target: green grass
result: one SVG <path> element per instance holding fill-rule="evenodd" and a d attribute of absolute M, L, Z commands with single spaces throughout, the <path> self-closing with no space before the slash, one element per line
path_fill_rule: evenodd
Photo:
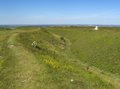
<path fill-rule="evenodd" d="M 2 65 L 7 57 L 8 57 L 9 54 L 8 54 L 7 45 L 6 41 L 10 34 L 11 33 L 7 34 L 6 33 L 10 31 L 2 31 L 1 29 L 0 34 L 0 71 L 2 69 Z M 7 53 L 8 55 L 6 55 Z"/>
<path fill-rule="evenodd" d="M 16 30 L 4 31 L 0 31 L 1 37 L 0 52 L 2 52 L 3 52 L 4 56 L 4 62 L 0 61 L 0 89 L 119 89 L 119 80 L 111 76 L 108 72 L 115 74 L 114 72 L 108 71 L 110 70 L 101 66 L 96 66 L 98 65 L 97 63 L 101 64 L 103 61 L 103 63 L 109 60 L 108 59 L 104 60 L 100 55 L 95 57 L 101 57 L 102 62 L 101 60 L 100 62 L 92 56 L 94 53 L 107 55 L 107 53 L 102 53 L 105 51 L 100 48 L 108 44 L 115 46 L 113 48 L 120 47 L 113 44 L 117 41 L 113 38 L 116 34 L 120 34 L 118 30 L 113 31 L 114 30 L 103 30 L 99 32 L 95 32 L 87 29 L 93 29 L 88 27 L 75 28 L 77 27 L 63 28 L 64 27 L 50 28 L 25 27 L 20 27 Z M 98 46 L 98 42 L 102 42 L 104 38 L 104 34 L 106 34 L 105 36 L 112 35 L 111 37 L 112 39 L 109 38 L 105 39 L 105 44 L 100 45 L 100 43 Z M 37 42 L 37 46 L 33 48 L 32 44 L 35 40 Z M 119 45 L 119 36 L 117 35 L 118 43 Z M 116 41 L 112 44 L 111 40 L 115 40 Z M 96 52 L 92 52 L 93 49 L 98 51 Z M 93 44 L 99 48 L 94 48 Z M 113 66 L 115 67 L 119 69 L 117 65 Z M 112 32 L 116 32 L 115 33 L 114 36 Z M 108 65 L 112 65 L 109 62 L 108 63 Z M 72 79 L 75 81 L 71 82 L 71 80 Z M 11 34 L 7 34 L 8 31 Z M 1 51 L 1 49 L 4 49 L 4 51 Z M 95 63 L 92 63 L 94 59 Z M 105 72 L 102 72 L 103 68 Z M 81 30 L 81 29 L 85 29 L 86 30 Z M 110 54 L 113 52 L 109 52 Z M 112 68 L 111 66 L 108 67 Z"/>
<path fill-rule="evenodd" d="M 75 27 L 71 28 L 49 28 L 51 29 L 56 33 L 60 35 L 62 35 L 66 37 L 70 40 L 72 44 L 71 46 L 71 50 L 74 56 L 78 58 L 77 59 L 83 62 L 89 64 L 87 65 L 94 66 L 100 68 L 100 69 L 111 73 L 119 77 L 120 75 L 120 44 L 120 28 L 100 28 L 100 30 L 99 31 L 95 31 L 91 30 L 94 28 L 78 28 Z"/>

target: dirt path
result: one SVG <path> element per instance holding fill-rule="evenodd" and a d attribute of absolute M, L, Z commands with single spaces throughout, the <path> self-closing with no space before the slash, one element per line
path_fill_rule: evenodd
<path fill-rule="evenodd" d="M 0 85 L 1 89 L 40 89 L 40 81 L 39 83 L 38 78 L 41 74 L 41 77 L 44 70 L 44 66 L 42 64 L 40 65 L 37 60 L 35 56 L 30 52 L 24 48 L 21 44 L 16 41 L 17 34 L 18 35 L 22 32 L 14 32 L 8 39 L 7 43 L 8 45 L 8 49 L 10 53 L 9 56 L 10 54 L 10 56 L 6 63 L 7 67 L 6 65 L 5 67 L 0 74 L 0 76 L 2 75 L 2 77 L 1 76 L 0 78 L 2 78 L 0 81 Z M 103 80 L 106 81 L 112 85 L 116 87 L 116 89 L 118 89 L 120 88 L 120 84 L 119 80 L 118 80 L 115 78 L 110 76 L 106 73 L 102 73 L 101 70 L 98 69 L 93 67 L 89 67 L 89 70 L 87 71 L 93 72 L 91 73 L 95 74 Z M 86 65 L 80 62 L 83 68 L 86 68 Z M 30 31 L 28 32 L 33 32 L 34 31 Z M 25 31 L 27 32 L 29 31 Z"/>
<path fill-rule="evenodd" d="M 34 55 L 26 50 L 23 46 L 16 42 L 15 39 L 18 34 L 19 33 L 14 33 L 13 36 L 12 34 L 8 40 L 8 49 L 10 50 L 11 58 L 10 60 L 7 60 L 7 67 L 4 68 L 1 74 L 3 75 L 2 81 L 3 80 L 0 86 L 2 86 L 3 89 L 36 89 L 37 85 L 36 79 L 38 78 L 35 75 L 36 73 L 40 71 L 40 66 L 37 61 Z"/>

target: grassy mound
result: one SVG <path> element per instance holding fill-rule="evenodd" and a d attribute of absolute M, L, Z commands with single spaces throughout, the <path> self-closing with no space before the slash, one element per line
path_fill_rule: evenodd
<path fill-rule="evenodd" d="M 64 28 L 49 28 L 54 32 L 60 35 L 62 35 L 68 38 L 72 42 L 71 49 L 73 56 L 74 54 L 76 58 L 81 61 L 88 64 L 88 65 L 97 67 L 112 74 L 113 74 L 119 78 L 120 74 L 120 44 L 120 28 L 108 27 L 100 27 L 98 31 L 94 31 L 92 27 L 91 28 L 85 27 L 68 27 Z"/>
<path fill-rule="evenodd" d="M 80 62 L 85 58 L 80 58 L 81 61 L 78 60 L 79 57 L 77 56 L 76 51 L 78 51 L 80 47 L 81 43 L 83 43 L 84 47 L 89 46 L 83 42 L 86 42 L 85 40 L 77 45 L 77 38 L 80 34 L 81 32 L 72 28 L 67 29 L 65 28 L 39 28 L 35 27 L 31 28 L 30 27 L 26 28 L 22 27 L 21 28 L 17 28 L 17 30 L 10 31 L 10 34 L 6 38 L 5 43 L 8 48 L 4 47 L 3 48 L 9 53 L 4 55 L 6 55 L 7 56 L 3 64 L 2 62 L 2 69 L 0 72 L 0 88 L 3 89 L 119 89 L 119 82 L 114 81 L 114 79 L 110 77 L 105 74 L 100 73 L 98 69 L 94 70 L 90 67 L 86 65 L 84 65 Z M 84 38 L 85 33 L 88 34 L 92 31 L 87 31 L 85 32 L 83 31 L 84 34 L 80 36 Z M 78 40 L 82 40 L 82 38 L 78 39 Z M 83 50 L 87 52 L 87 49 Z M 76 33 L 79 34 L 79 35 L 75 35 Z M 90 64 L 89 61 L 86 63 Z M 89 38 L 89 34 L 88 37 L 86 38 Z M 90 38 L 93 40 L 95 39 Z M 3 42 L 3 40 L 0 41 Z M 84 28 L 87 29 L 89 28 Z M 64 30 L 59 30 L 62 29 Z M 95 34 L 97 33 L 92 33 Z M 68 37 L 70 36 L 71 38 Z"/>
<path fill-rule="evenodd" d="M 40 32 L 24 33 L 19 35 L 19 37 L 18 41 L 23 44 L 24 44 L 25 49 L 26 48 L 30 51 L 36 55 L 37 59 L 43 63 L 46 66 L 48 72 L 49 70 L 50 72 L 49 74 L 49 71 L 47 76 L 49 75 L 52 76 L 56 75 L 56 77 L 51 77 L 53 78 L 48 80 L 50 80 L 49 83 L 50 85 L 50 81 L 54 81 L 52 82 L 57 83 L 58 87 L 63 87 L 66 89 L 72 87 L 78 88 L 78 89 L 82 87 L 84 89 L 84 88 L 86 89 L 91 87 L 92 88 L 96 86 L 96 88 L 104 88 L 112 86 L 112 85 L 107 84 L 107 81 L 105 85 L 101 85 L 105 83 L 105 81 L 101 80 L 97 75 L 90 72 L 85 69 L 87 68 L 81 68 L 81 65 L 77 64 L 76 63 L 76 59 L 74 59 L 71 55 L 70 47 L 70 43 L 69 40 L 64 37 L 62 37 L 50 32 L 50 31 L 46 29 L 42 29 L 38 31 Z M 32 47 L 32 45 L 31 45 L 33 41 L 36 41 L 37 43 L 37 47 Z M 75 84 L 73 85 L 72 86 L 70 81 L 71 79 L 75 79 Z M 70 86 L 66 86 L 65 83 L 65 82 L 69 81 L 68 84 Z M 63 85 L 60 86 L 59 83 Z M 93 80 L 96 79 L 95 81 Z M 47 82 L 47 79 L 46 80 Z M 86 85 L 87 84 L 89 85 Z"/>

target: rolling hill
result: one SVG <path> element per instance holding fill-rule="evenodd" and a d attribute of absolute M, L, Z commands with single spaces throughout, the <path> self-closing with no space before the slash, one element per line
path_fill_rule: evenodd
<path fill-rule="evenodd" d="M 19 27 L 13 30 L 0 30 L 0 89 L 119 89 L 120 87 L 120 69 L 119 71 L 120 65 L 120 58 L 119 53 L 120 45 L 119 47 L 120 40 L 120 36 L 119 38 L 120 32 L 119 28 L 102 28 L 101 27 L 99 31 L 93 31 L 93 27 L 48 27 L 44 28 L 34 27 Z"/>

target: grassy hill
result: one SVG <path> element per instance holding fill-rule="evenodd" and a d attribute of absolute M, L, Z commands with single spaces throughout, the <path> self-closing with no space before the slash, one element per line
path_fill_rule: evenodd
<path fill-rule="evenodd" d="M 94 31 L 93 28 L 83 27 L 85 28 L 79 28 L 74 27 L 70 28 L 62 28 L 64 29 L 58 28 L 52 28 L 56 33 L 64 36 L 68 38 L 72 42 L 71 49 L 72 52 L 78 59 L 79 60 L 90 65 L 95 66 L 99 68 L 108 72 L 113 73 L 117 76 L 120 76 L 120 45 L 120 28 L 111 28 L 103 27 L 105 28 L 100 28 L 99 31 Z"/>
<path fill-rule="evenodd" d="M 119 77 L 120 73 L 119 66 L 120 62 L 119 57 L 120 59 L 119 52 L 119 47 L 120 38 L 119 36 L 120 32 L 118 28 L 103 28 L 102 27 L 100 31 L 94 31 L 93 32 L 92 27 L 57 27 L 51 28 L 25 27 L 20 27 L 13 30 L 1 30 L 0 33 L 0 89 L 119 89 L 120 85 Z"/>

